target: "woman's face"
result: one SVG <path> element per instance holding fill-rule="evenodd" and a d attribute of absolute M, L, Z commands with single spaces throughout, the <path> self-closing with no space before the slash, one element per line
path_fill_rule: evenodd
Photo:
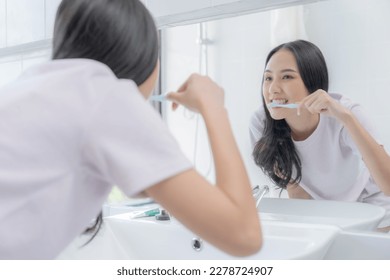
<path fill-rule="evenodd" d="M 300 75 L 294 55 L 289 51 L 285 49 L 281 49 L 273 55 L 267 64 L 264 72 L 263 83 L 263 96 L 266 103 L 267 104 L 272 102 L 285 104 L 292 103 L 297 103 L 309 94 Z M 287 118 L 292 115 L 296 116 L 297 114 L 296 109 L 292 109 L 276 107 L 270 108 L 267 107 L 272 118 L 278 120 Z"/>

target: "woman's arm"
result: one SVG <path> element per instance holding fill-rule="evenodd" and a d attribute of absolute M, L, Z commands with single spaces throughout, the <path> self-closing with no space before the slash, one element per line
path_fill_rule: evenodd
<path fill-rule="evenodd" d="M 382 146 L 378 144 L 375 140 L 360 123 L 354 115 L 350 112 L 346 112 L 342 117 L 342 121 L 347 129 L 351 137 L 358 148 L 366 165 L 369 170 L 372 177 L 376 183 L 386 195 L 390 195 L 390 158 Z"/>
<path fill-rule="evenodd" d="M 187 171 L 161 182 L 146 190 L 146 193 L 152 197 L 191 230 L 219 248 L 231 254 L 241 256 L 252 254 L 260 249 L 262 242 L 262 238 L 259 219 L 248 177 L 231 129 L 227 112 L 223 105 L 223 90 L 208 78 L 197 75 L 192 75 L 177 93 L 170 93 L 169 98 L 175 102 L 174 108 L 180 104 L 200 113 L 204 118 L 214 158 L 216 170 L 216 186 L 212 185 L 194 170 Z"/>
<path fill-rule="evenodd" d="M 378 144 L 375 140 L 361 124 L 351 111 L 346 108 L 332 98 L 323 90 L 319 90 L 303 99 L 298 109 L 298 114 L 303 107 L 314 113 L 320 113 L 330 115 L 338 119 L 344 125 L 352 139 L 356 145 L 372 177 L 376 183 L 386 195 L 390 195 L 390 158 L 382 146 Z"/>
<path fill-rule="evenodd" d="M 310 195 L 298 184 L 288 184 L 287 186 L 287 190 L 289 198 L 296 199 L 312 199 L 311 195 Z"/>

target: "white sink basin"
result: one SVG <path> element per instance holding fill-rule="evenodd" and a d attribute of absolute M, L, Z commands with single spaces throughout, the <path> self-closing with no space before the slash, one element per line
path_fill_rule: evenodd
<path fill-rule="evenodd" d="M 324 259 L 337 260 L 390 260 L 390 234 L 388 233 L 361 231 L 341 231 L 336 237 L 325 256 Z"/>
<path fill-rule="evenodd" d="M 381 207 L 365 203 L 316 200 L 287 199 L 279 198 L 263 198 L 260 203 L 259 208 L 260 216 L 262 221 L 279 221 L 296 223 L 315 224 L 333 225 L 343 229 L 366 230 L 375 230 L 385 214 L 385 209 Z"/>
<path fill-rule="evenodd" d="M 119 245 L 127 255 L 128 259 L 136 259 L 140 260 L 149 259 L 206 259 L 204 260 L 216 259 L 322 259 L 325 255 L 331 243 L 340 230 L 336 227 L 323 225 L 309 225 L 280 222 L 262 222 L 264 241 L 263 247 L 257 254 L 244 258 L 236 258 L 221 251 L 203 240 L 199 252 L 192 247 L 197 244 L 197 236 L 187 229 L 174 219 L 170 221 L 156 221 L 153 217 L 141 219 L 130 219 L 128 213 L 105 217 L 105 222 Z"/>

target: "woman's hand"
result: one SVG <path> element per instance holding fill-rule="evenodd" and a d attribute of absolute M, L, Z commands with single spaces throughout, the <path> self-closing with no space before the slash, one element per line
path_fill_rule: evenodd
<path fill-rule="evenodd" d="M 178 103 L 184 106 L 193 111 L 202 113 L 204 110 L 223 107 L 224 105 L 224 90 L 220 87 L 207 76 L 203 76 L 196 74 L 192 74 L 178 90 L 177 92 L 172 92 L 167 95 L 169 100 L 173 101 L 172 107 L 174 111 L 178 107 Z"/>
<path fill-rule="evenodd" d="M 390 195 L 390 157 L 382 146 L 378 144 L 366 129 L 354 115 L 353 113 L 338 102 L 329 96 L 329 94 L 322 90 L 318 90 L 302 99 L 298 109 L 298 116 L 303 108 L 307 109 L 310 113 L 314 114 L 318 113 L 322 114 L 326 114 L 334 117 L 341 121 L 356 145 L 372 177 L 376 183 L 386 195 Z"/>
<path fill-rule="evenodd" d="M 302 109 L 304 108 L 313 114 L 324 114 L 332 116 L 340 120 L 340 121 L 344 121 L 346 115 L 350 114 L 350 111 L 335 100 L 325 91 L 320 89 L 302 99 L 298 108 L 297 109 L 297 114 L 300 115 Z"/>

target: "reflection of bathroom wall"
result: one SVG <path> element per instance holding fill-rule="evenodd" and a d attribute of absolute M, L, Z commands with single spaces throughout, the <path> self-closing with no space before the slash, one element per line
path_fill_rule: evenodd
<path fill-rule="evenodd" d="M 232 124 L 233 130 L 251 177 L 252 184 L 260 184 L 267 181 L 252 163 L 249 139 L 248 125 L 252 112 L 260 105 L 261 99 L 260 95 L 261 73 L 264 66 L 265 56 L 270 47 L 270 12 L 262 12 L 262 13 L 220 20 L 206 23 L 208 39 L 212 41 L 208 46 L 208 72 L 211 77 L 224 87 L 226 95 L 225 103 L 229 111 L 229 116 Z M 176 89 L 185 78 L 192 72 L 199 72 L 199 45 L 195 44 L 199 35 L 198 25 L 189 25 L 164 30 L 163 51 L 166 63 L 163 62 L 162 77 L 164 82 L 163 89 L 168 90 Z M 200 135 L 195 138 L 196 119 L 189 119 L 183 111 L 171 113 L 168 109 L 165 115 L 170 127 L 189 158 L 195 160 L 194 154 L 195 140 L 198 139 L 197 146 L 198 151 L 195 162 L 198 169 L 202 174 L 207 174 L 210 160 L 209 148 L 206 139 L 202 121 L 199 129 Z M 214 176 L 212 171 L 208 179 L 213 180 Z"/>
<path fill-rule="evenodd" d="M 390 119 L 390 112 L 385 106 L 390 100 L 390 28 L 390 18 L 386 15 L 390 8 L 390 0 L 337 0 L 304 5 L 303 17 L 307 38 L 321 48 L 328 62 L 330 73 L 330 91 L 342 93 L 363 104 L 373 121 L 378 127 Z M 272 46 L 271 41 L 271 12 L 264 12 L 255 14 L 220 20 L 207 23 L 208 36 L 212 43 L 209 47 L 209 74 L 226 89 L 226 102 L 233 128 L 253 184 L 260 184 L 268 182 L 252 163 L 248 132 L 248 125 L 251 114 L 261 104 L 260 94 L 261 78 L 265 57 Z M 198 35 L 196 25 L 189 25 L 166 30 L 165 53 L 167 64 L 163 67 L 164 90 L 174 90 L 190 72 L 198 72 L 198 46 L 195 41 Z M 193 160 L 194 134 L 195 123 L 186 121 L 182 113 L 172 113 L 167 110 L 166 117 L 169 125 L 189 157 Z M 209 155 L 205 146 L 205 139 L 201 139 L 202 144 L 197 158 L 205 160 L 203 164 L 198 160 L 198 168 L 202 172 L 207 169 Z M 390 147 L 390 128 L 384 128 L 382 135 L 385 146 Z"/>
<path fill-rule="evenodd" d="M 390 20 L 388 13 L 390 9 L 390 0 L 341 0 L 307 5 L 305 13 L 306 27 L 308 37 L 322 49 L 328 61 L 330 72 L 330 90 L 348 95 L 362 104 L 376 125 L 380 129 L 385 146 L 390 152 L 390 128 L 384 124 L 390 122 L 390 112 L 386 106 L 390 101 Z"/>

